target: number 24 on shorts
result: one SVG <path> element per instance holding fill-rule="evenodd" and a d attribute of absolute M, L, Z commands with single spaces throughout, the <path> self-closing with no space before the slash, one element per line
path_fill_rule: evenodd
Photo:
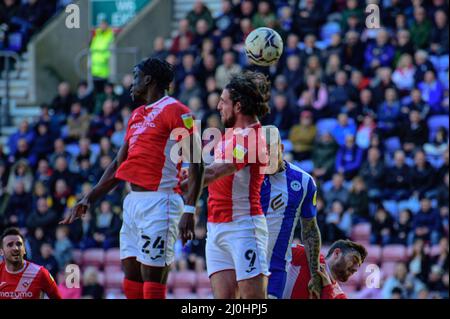
<path fill-rule="evenodd" d="M 163 240 L 161 236 L 159 236 L 154 240 L 152 245 L 152 241 L 150 237 L 146 235 L 141 235 L 141 238 L 145 241 L 142 247 L 142 252 L 150 255 L 151 252 L 150 247 L 154 250 L 159 250 L 159 251 L 156 256 L 150 258 L 154 260 L 163 256 L 164 254 L 165 241 Z"/>

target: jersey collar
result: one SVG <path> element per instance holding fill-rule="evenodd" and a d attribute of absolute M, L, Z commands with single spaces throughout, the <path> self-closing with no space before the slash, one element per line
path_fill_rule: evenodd
<path fill-rule="evenodd" d="M 170 96 L 166 95 L 164 95 L 163 97 L 156 101 L 152 103 L 145 106 L 145 109 L 151 108 L 152 107 L 159 103 Z"/>
<path fill-rule="evenodd" d="M 28 264 L 29 263 L 25 260 L 24 259 L 24 264 L 22 268 L 20 270 L 13 272 L 15 271 L 9 271 L 6 262 L 5 265 L 5 270 L 10 274 L 17 274 L 23 272 L 26 268 Z"/>

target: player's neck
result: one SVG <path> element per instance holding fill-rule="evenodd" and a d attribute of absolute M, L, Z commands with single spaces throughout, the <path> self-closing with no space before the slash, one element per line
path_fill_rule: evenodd
<path fill-rule="evenodd" d="M 24 260 L 20 263 L 10 263 L 6 261 L 5 264 L 5 265 L 7 272 L 12 273 L 18 273 L 24 270 L 24 269 L 26 265 L 26 261 Z"/>
<path fill-rule="evenodd" d="M 333 282 L 336 282 L 335 275 L 332 270 L 332 262 L 330 260 L 326 259 L 325 262 L 325 269 L 328 274 L 329 274 L 330 278 Z"/>
<path fill-rule="evenodd" d="M 149 105 L 154 103 L 158 101 L 165 96 L 165 92 L 148 92 L 147 96 L 146 97 L 146 104 Z"/>
<path fill-rule="evenodd" d="M 260 122 L 256 116 L 255 117 L 249 116 L 243 115 L 245 116 L 238 116 L 235 123 L 234 128 L 246 128 Z"/>

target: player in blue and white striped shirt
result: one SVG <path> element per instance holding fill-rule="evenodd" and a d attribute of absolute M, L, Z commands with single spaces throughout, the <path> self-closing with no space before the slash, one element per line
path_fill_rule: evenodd
<path fill-rule="evenodd" d="M 302 228 L 301 232 L 303 244 L 308 257 L 309 269 L 312 275 L 308 285 L 311 297 L 320 298 L 322 283 L 318 273 L 319 267 L 319 258 L 321 243 L 320 232 L 317 225 L 316 216 L 316 198 L 317 194 L 316 185 L 312 177 L 303 170 L 296 166 L 283 160 L 282 156 L 284 148 L 280 140 L 278 129 L 272 125 L 264 127 L 272 135 L 266 134 L 267 138 L 269 155 L 278 149 L 278 157 L 270 156 L 271 160 L 276 161 L 275 166 L 271 165 L 272 174 L 266 174 L 261 190 L 261 204 L 266 217 L 269 233 L 268 260 L 271 274 L 269 278 L 268 291 L 269 298 L 282 298 L 286 280 L 286 269 L 291 259 L 291 246 L 295 228 L 300 218 Z"/>

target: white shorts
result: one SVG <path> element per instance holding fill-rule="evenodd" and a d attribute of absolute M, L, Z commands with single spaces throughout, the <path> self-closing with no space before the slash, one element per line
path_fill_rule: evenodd
<path fill-rule="evenodd" d="M 261 274 L 268 276 L 270 275 L 267 259 L 268 235 L 266 220 L 264 215 L 246 216 L 227 223 L 212 223 L 208 222 L 207 227 L 206 250 L 206 257 L 207 271 L 209 276 L 224 270 L 235 270 L 237 281 L 248 279 Z"/>
<path fill-rule="evenodd" d="M 184 209 L 184 203 L 182 197 L 178 194 L 174 193 L 154 192 L 130 192 L 125 198 L 123 206 L 123 224 L 120 233 L 120 258 L 125 259 L 131 257 L 136 257 L 137 261 L 148 266 L 163 267 L 172 263 L 174 259 L 174 246 L 178 236 L 178 224 L 182 213 Z"/>

